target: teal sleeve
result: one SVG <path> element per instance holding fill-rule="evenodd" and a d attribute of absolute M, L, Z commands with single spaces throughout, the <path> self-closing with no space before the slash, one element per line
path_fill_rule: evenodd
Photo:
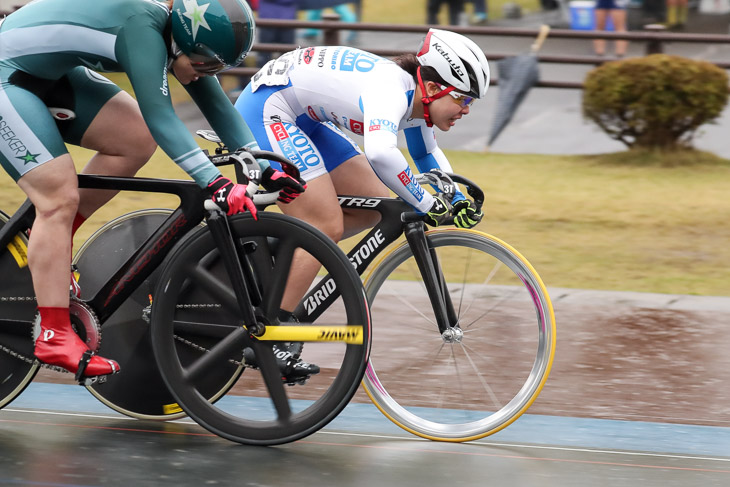
<path fill-rule="evenodd" d="M 145 121 L 154 139 L 166 154 L 193 178 L 199 186 L 205 187 L 219 176 L 220 172 L 210 161 L 197 144 L 187 128 L 175 113 L 170 98 L 167 71 L 167 50 L 161 34 L 164 25 L 157 25 L 160 20 L 149 16 L 139 15 L 129 20 L 119 34 L 116 49 L 117 59 L 129 78 Z"/>
<path fill-rule="evenodd" d="M 232 149 L 243 147 L 258 151 L 259 147 L 250 129 L 240 114 L 236 109 L 225 93 L 217 79 L 213 77 L 202 77 L 198 81 L 187 84 L 186 89 L 209 123 L 211 127 L 221 139 L 226 146 Z M 269 166 L 269 162 L 264 160 L 257 160 L 263 172 Z"/>

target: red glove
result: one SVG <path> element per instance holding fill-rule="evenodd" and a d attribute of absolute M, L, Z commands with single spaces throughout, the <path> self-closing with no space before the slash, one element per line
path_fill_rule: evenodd
<path fill-rule="evenodd" d="M 283 203 L 288 204 L 304 192 L 307 186 L 305 181 L 300 178 L 298 180 L 281 171 L 269 167 L 262 173 L 261 183 L 266 190 L 271 192 L 278 191 L 279 193 L 277 200 Z"/>
<path fill-rule="evenodd" d="M 253 215 L 254 219 L 257 219 L 257 210 L 253 202 L 246 193 L 246 186 L 241 184 L 235 184 L 228 178 L 221 176 L 207 186 L 212 194 L 212 199 L 228 216 L 243 212 L 247 210 Z"/>

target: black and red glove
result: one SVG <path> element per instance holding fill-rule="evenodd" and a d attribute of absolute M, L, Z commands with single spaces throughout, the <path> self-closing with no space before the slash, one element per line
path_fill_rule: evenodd
<path fill-rule="evenodd" d="M 254 219 L 257 219 L 257 210 L 252 200 L 248 196 L 246 192 L 246 185 L 232 183 L 231 179 L 221 176 L 208 185 L 208 189 L 212 192 L 212 199 L 228 216 L 247 211 L 253 215 Z"/>
<path fill-rule="evenodd" d="M 269 167 L 262 173 L 261 184 L 266 190 L 272 192 L 278 191 L 279 193 L 277 200 L 283 203 L 288 204 L 303 193 L 307 186 L 306 182 L 300 178 L 295 179 L 284 172 Z"/>

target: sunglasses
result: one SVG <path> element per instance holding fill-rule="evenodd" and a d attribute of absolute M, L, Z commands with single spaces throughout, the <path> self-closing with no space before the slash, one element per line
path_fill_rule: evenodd
<path fill-rule="evenodd" d="M 451 96 L 455 103 L 456 103 L 463 108 L 471 106 L 475 100 L 475 98 L 470 96 L 458 93 L 455 91 L 450 91 L 448 94 Z M 439 85 L 442 90 L 447 90 L 447 86 Z"/>
<path fill-rule="evenodd" d="M 210 75 L 215 74 L 229 67 L 221 58 L 208 47 L 202 44 L 196 44 L 188 55 L 191 62 L 192 66 L 198 73 Z"/>

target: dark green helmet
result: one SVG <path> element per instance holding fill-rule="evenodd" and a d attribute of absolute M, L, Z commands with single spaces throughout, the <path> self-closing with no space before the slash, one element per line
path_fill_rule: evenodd
<path fill-rule="evenodd" d="M 255 26 L 253 14 L 245 0 L 174 0 L 171 15 L 173 41 L 181 52 L 190 57 L 195 68 L 200 72 L 213 73 L 240 64 L 252 47 L 255 34 Z"/>

